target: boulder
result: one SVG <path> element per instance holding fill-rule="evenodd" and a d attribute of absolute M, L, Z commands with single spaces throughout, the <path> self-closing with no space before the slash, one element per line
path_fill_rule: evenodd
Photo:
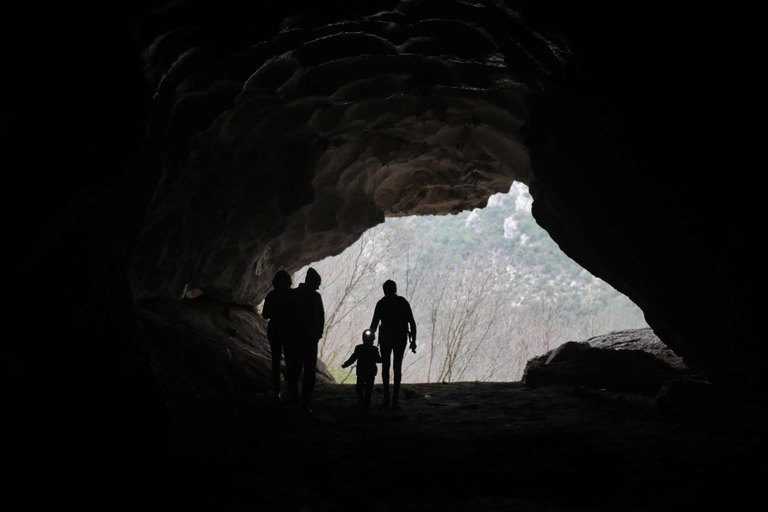
<path fill-rule="evenodd" d="M 631 344 L 626 344 L 621 348 L 608 348 L 610 335 L 595 343 L 607 348 L 599 348 L 591 345 L 590 340 L 582 342 L 569 341 L 543 355 L 528 361 L 523 376 L 523 381 L 528 387 L 559 386 L 596 388 L 654 396 L 668 380 L 683 374 L 684 370 L 669 364 L 649 351 L 628 348 Z M 626 337 L 620 333 L 615 333 L 617 338 Z"/>
<path fill-rule="evenodd" d="M 678 354 L 660 340 L 651 328 L 644 328 L 642 329 L 633 329 L 614 332 L 589 338 L 586 342 L 590 347 L 611 349 L 618 350 L 640 350 L 649 353 L 673 367 L 681 370 L 686 368 L 684 361 Z"/>

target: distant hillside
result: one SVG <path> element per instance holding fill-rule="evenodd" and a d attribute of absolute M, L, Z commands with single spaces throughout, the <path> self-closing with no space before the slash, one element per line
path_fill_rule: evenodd
<path fill-rule="evenodd" d="M 390 218 L 385 225 L 401 229 L 401 224 L 416 232 L 430 246 L 420 264 L 431 265 L 446 254 L 460 255 L 467 262 L 478 257 L 488 258 L 493 255 L 504 262 L 506 274 L 505 281 L 511 303 L 520 306 L 543 300 L 559 300 L 563 305 L 563 314 L 568 320 L 585 328 L 574 337 L 592 336 L 604 332 L 600 326 L 585 327 L 599 315 L 603 329 L 615 330 L 647 327 L 641 310 L 625 296 L 581 267 L 562 252 L 557 245 L 535 221 L 531 213 L 532 199 L 525 184 L 515 183 L 507 194 L 498 194 L 491 197 L 486 208 L 463 212 L 458 215 Z"/>
<path fill-rule="evenodd" d="M 381 285 L 387 278 L 397 282 L 398 293 L 410 301 L 418 327 L 419 351 L 406 357 L 408 369 L 404 377 L 407 381 L 518 380 L 527 360 L 569 340 L 586 338 L 612 331 L 647 327 L 641 311 L 627 298 L 570 260 L 535 222 L 531 214 L 532 200 L 525 185 L 514 184 L 509 192 L 491 197 L 486 208 L 454 215 L 393 218 L 370 230 L 342 254 L 313 264 L 323 278 L 322 293 L 326 308 L 326 332 L 320 347 L 320 356 L 340 381 L 347 375 L 337 370 L 369 323 L 377 300 L 382 296 Z M 303 279 L 304 269 L 295 276 L 296 283 Z"/>

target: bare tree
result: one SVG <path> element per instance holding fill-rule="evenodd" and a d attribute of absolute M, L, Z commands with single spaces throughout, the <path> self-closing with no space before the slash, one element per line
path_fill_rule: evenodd
<path fill-rule="evenodd" d="M 412 288 L 414 294 L 422 288 L 421 300 L 411 302 L 418 317 L 426 321 L 427 329 L 421 328 L 420 332 L 427 332 L 427 344 L 422 346 L 428 352 L 424 360 L 423 377 L 427 382 L 460 380 L 473 372 L 474 362 L 483 355 L 485 345 L 499 315 L 502 302 L 496 288 L 498 284 L 498 265 L 488 264 L 476 257 L 466 260 L 457 259 L 446 261 L 422 274 L 417 287 Z"/>
<path fill-rule="evenodd" d="M 331 368 L 338 367 L 355 344 L 360 343 L 360 334 L 369 324 L 384 281 L 392 278 L 398 285 L 398 290 L 411 304 L 419 329 L 419 348 L 416 355 L 406 353 L 403 378 L 405 382 L 431 382 L 467 380 L 494 381 L 518 381 L 528 360 L 578 336 L 591 335 L 624 321 L 613 312 L 606 312 L 592 294 L 600 284 L 580 281 L 586 306 L 590 306 L 590 315 L 578 322 L 568 321 L 566 312 L 574 304 L 563 299 L 563 283 L 554 278 L 542 292 L 540 283 L 542 274 L 535 270 L 525 274 L 515 272 L 515 264 L 498 253 L 466 255 L 435 254 L 433 244 L 409 222 L 387 222 L 366 233 L 341 255 L 313 264 L 323 277 L 322 293 L 326 310 L 326 327 L 319 348 L 319 355 Z M 345 380 L 352 374 L 341 374 L 338 379 Z M 296 273 L 300 278 L 306 269 Z"/>

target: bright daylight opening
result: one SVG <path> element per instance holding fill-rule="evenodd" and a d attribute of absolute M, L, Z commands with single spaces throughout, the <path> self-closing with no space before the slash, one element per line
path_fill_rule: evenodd
<path fill-rule="evenodd" d="M 519 381 L 527 361 L 569 340 L 580 341 L 612 331 L 647 327 L 642 311 L 629 299 L 567 257 L 531 215 L 532 199 L 525 184 L 514 183 L 508 193 L 491 196 L 486 207 L 453 215 L 388 218 L 385 223 L 371 229 L 341 254 L 309 265 L 294 275 L 294 286 L 301 282 L 310 265 L 322 276 L 321 292 L 326 312 L 325 332 L 317 351 L 338 382 L 355 383 L 354 370 L 340 368 L 370 325 L 376 302 L 383 296 L 382 285 L 389 278 L 397 283 L 397 292 L 411 303 L 418 330 L 417 353 L 407 350 L 403 365 L 403 382 Z"/>

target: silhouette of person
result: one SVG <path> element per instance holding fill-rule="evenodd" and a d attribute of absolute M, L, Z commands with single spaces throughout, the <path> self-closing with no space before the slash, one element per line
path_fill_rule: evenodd
<path fill-rule="evenodd" d="M 322 279 L 315 269 L 309 267 L 304 282 L 292 291 L 296 315 L 294 317 L 296 332 L 296 365 L 291 365 L 292 369 L 289 373 L 289 383 L 293 402 L 298 394 L 298 384 L 299 376 L 303 369 L 303 379 L 301 393 L 301 409 L 307 413 L 311 412 L 310 405 L 310 398 L 316 382 L 316 372 L 318 344 L 323 335 L 325 319 L 324 308 L 321 295 L 318 291 Z"/>
<path fill-rule="evenodd" d="M 356 346 L 353 353 L 349 359 L 340 366 L 347 368 L 357 360 L 356 374 L 357 378 L 356 391 L 358 398 L 358 402 L 362 405 L 364 410 L 368 411 L 375 379 L 378 370 L 376 364 L 382 362 L 382 359 L 377 348 L 373 344 L 375 336 L 371 330 L 365 330 L 362 336 L 363 344 Z"/>
<path fill-rule="evenodd" d="M 382 404 L 385 407 L 390 405 L 389 380 L 390 361 L 393 357 L 394 369 L 394 380 L 392 404 L 395 408 L 399 407 L 399 392 L 402 374 L 402 363 L 409 335 L 411 339 L 411 349 L 415 354 L 416 348 L 416 325 L 410 305 L 404 297 L 397 295 L 396 283 L 388 279 L 383 285 L 384 297 L 377 302 L 370 328 L 374 334 L 380 323 L 379 334 L 379 345 L 381 349 L 382 363 L 382 381 L 384 394 Z"/>
<path fill-rule="evenodd" d="M 276 403 L 280 401 L 281 396 L 280 389 L 281 385 L 280 370 L 281 355 L 284 353 L 286 368 L 293 362 L 289 353 L 291 349 L 290 344 L 293 336 L 291 332 L 292 322 L 291 315 L 294 309 L 291 285 L 293 280 L 286 270 L 280 270 L 275 274 L 272 283 L 274 289 L 267 294 L 262 311 L 262 317 L 269 320 L 268 324 L 267 333 L 272 355 L 272 378 L 274 394 L 273 399 Z"/>

